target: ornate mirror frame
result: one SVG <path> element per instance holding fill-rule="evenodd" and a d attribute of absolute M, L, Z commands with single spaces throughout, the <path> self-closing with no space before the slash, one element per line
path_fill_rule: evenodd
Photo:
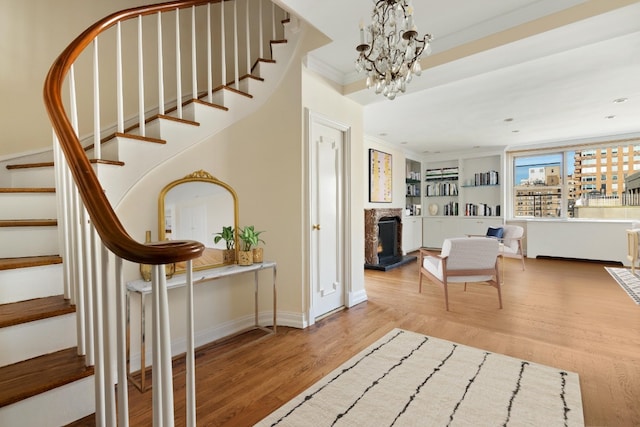
<path fill-rule="evenodd" d="M 239 222 L 238 199 L 237 195 L 234 189 L 226 183 L 219 180 L 204 170 L 198 170 L 183 178 L 171 182 L 164 187 L 159 194 L 158 203 L 158 235 L 160 241 L 167 240 L 166 230 L 167 230 L 165 206 L 165 200 L 169 191 L 181 185 L 192 183 L 206 183 L 220 187 L 229 192 L 232 197 L 233 203 L 233 224 L 234 230 L 238 231 Z M 212 248 L 210 242 L 201 242 L 205 245 L 205 251 L 202 257 L 193 260 L 193 270 L 195 271 L 218 267 L 235 263 L 238 257 L 238 252 L 239 242 L 237 232 L 234 235 L 234 261 L 223 261 L 219 263 L 212 263 L 212 259 L 222 257 L 221 253 L 222 249 Z M 186 271 L 184 263 L 176 263 L 175 274 Z M 214 235 L 212 235 L 210 240 L 212 243 Z"/>

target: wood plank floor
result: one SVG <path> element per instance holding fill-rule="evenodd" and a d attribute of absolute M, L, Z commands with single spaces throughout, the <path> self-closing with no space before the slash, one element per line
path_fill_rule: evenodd
<path fill-rule="evenodd" d="M 466 294 L 458 284 L 450 288 L 450 312 L 445 312 L 442 290 L 428 283 L 422 294 L 417 293 L 417 263 L 384 272 L 367 270 L 365 274 L 368 301 L 325 318 L 305 330 L 280 327 L 277 335 L 246 345 L 242 339 L 200 350 L 197 361 L 197 408 L 198 426 L 250 426 L 308 387 L 356 353 L 396 327 L 576 372 L 580 375 L 585 422 L 587 426 L 640 426 L 640 309 L 604 270 L 604 264 L 572 261 L 528 259 L 526 272 L 521 270 L 520 261 L 507 259 L 505 268 L 503 291 L 504 309 L 499 310 L 496 289 L 482 285 L 469 285 Z M 151 391 L 142 394 L 130 386 L 131 426 L 151 426 Z M 175 371 L 177 425 L 184 425 L 184 385 L 183 364 L 178 361 Z M 92 420 L 75 425 L 93 425 Z"/>

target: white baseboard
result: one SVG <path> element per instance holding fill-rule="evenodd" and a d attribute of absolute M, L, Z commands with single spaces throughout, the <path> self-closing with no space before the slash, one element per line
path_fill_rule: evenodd
<path fill-rule="evenodd" d="M 356 292 L 349 292 L 348 295 L 348 303 L 347 307 L 352 307 L 360 303 L 364 302 L 368 300 L 368 297 L 365 290 L 364 289 Z"/>
<path fill-rule="evenodd" d="M 196 332 L 194 338 L 196 348 L 218 340 L 248 328 L 254 325 L 254 315 L 248 315 L 240 318 L 207 328 Z M 283 326 L 303 329 L 307 324 L 302 313 L 286 312 L 278 312 L 277 321 L 279 327 Z M 186 337 L 178 337 L 173 340 L 171 345 L 172 351 L 172 357 L 186 352 Z M 272 311 L 265 311 L 258 314 L 259 324 L 263 326 L 272 326 L 273 322 L 273 316 Z M 130 354 L 130 364 L 132 372 L 139 371 L 141 363 L 141 353 Z M 150 366 L 152 362 L 152 352 L 151 341 L 147 339 L 145 351 L 145 365 Z"/>

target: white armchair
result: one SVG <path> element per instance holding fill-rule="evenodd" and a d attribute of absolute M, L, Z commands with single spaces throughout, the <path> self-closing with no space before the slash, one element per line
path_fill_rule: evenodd
<path fill-rule="evenodd" d="M 635 274 L 636 265 L 638 261 L 640 254 L 640 222 L 632 222 L 632 228 L 626 230 L 628 247 L 627 250 L 627 259 L 630 261 L 632 274 Z"/>
<path fill-rule="evenodd" d="M 525 266 L 523 250 L 523 243 L 524 228 L 516 225 L 503 225 L 503 234 L 501 240 L 503 244 L 500 255 L 504 257 L 521 259 L 522 263 L 522 270 L 525 270 Z"/>
<path fill-rule="evenodd" d="M 482 237 L 445 238 L 440 255 L 420 248 L 420 257 L 419 292 L 422 292 L 422 282 L 423 276 L 438 284 L 444 291 L 446 311 L 449 311 L 448 294 L 448 283 L 464 283 L 465 292 L 467 282 L 485 282 L 497 289 L 500 309 L 502 305 L 500 281 L 497 259 L 499 254 L 499 243 L 497 239 L 490 239 Z"/>

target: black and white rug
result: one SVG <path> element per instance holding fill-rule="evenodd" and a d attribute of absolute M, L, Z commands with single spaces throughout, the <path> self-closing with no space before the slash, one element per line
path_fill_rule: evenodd
<path fill-rule="evenodd" d="M 578 374 L 514 358 L 399 329 L 395 329 L 345 363 L 257 424 L 257 426 L 432 426 L 583 426 L 584 422 Z"/>
<path fill-rule="evenodd" d="M 622 288 L 633 300 L 636 304 L 640 304 L 640 277 L 637 275 L 640 274 L 640 269 L 638 269 L 635 275 L 632 273 L 630 268 L 604 267 L 607 272 L 611 275 Z"/>

